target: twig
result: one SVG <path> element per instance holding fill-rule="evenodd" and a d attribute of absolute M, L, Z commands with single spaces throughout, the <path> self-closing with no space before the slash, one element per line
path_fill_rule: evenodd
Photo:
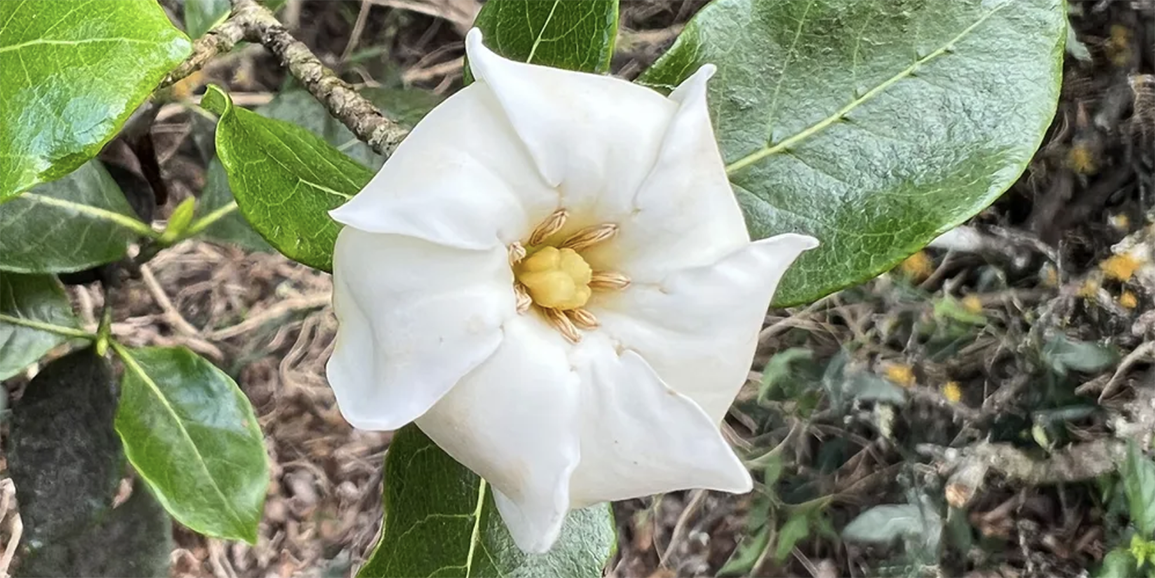
<path fill-rule="evenodd" d="M 691 498 L 679 516 L 671 534 L 671 537 L 659 559 L 665 564 L 674 552 L 676 546 L 685 533 L 688 523 L 701 507 L 704 502 L 707 495 L 707 491 L 699 489 L 691 492 Z"/>
<path fill-rule="evenodd" d="M 1144 343 L 1125 356 L 1114 373 L 1104 387 L 1097 401 L 1101 403 L 1113 393 L 1120 378 L 1124 374 L 1134 365 L 1145 358 L 1155 354 L 1155 341 L 1149 341 Z"/>
<path fill-rule="evenodd" d="M 261 313 L 249 317 L 241 323 L 216 331 L 206 334 L 207 339 L 214 341 L 219 341 L 240 335 L 293 312 L 300 310 L 314 309 L 328 305 L 332 299 L 328 292 L 279 302 Z"/>
<path fill-rule="evenodd" d="M 222 23 L 211 29 L 194 42 L 192 55 L 166 76 L 159 85 L 158 90 L 167 88 L 189 76 L 203 68 L 207 63 L 220 54 L 229 52 L 243 39 L 245 30 L 243 22 L 231 17 Z"/>
<path fill-rule="evenodd" d="M 173 304 L 161 285 L 147 265 L 142 265 L 140 271 L 143 280 L 154 300 L 164 313 L 166 320 L 180 333 L 191 336 L 199 335 L 199 330 L 185 319 Z"/>
<path fill-rule="evenodd" d="M 368 144 L 372 150 L 385 156 L 390 155 L 408 132 L 388 118 L 351 86 L 322 64 L 306 45 L 293 37 L 268 9 L 260 5 L 254 0 L 233 0 L 233 12 L 229 20 L 235 20 L 244 28 L 244 40 L 260 43 L 276 55 L 295 78 L 359 139 Z"/>
<path fill-rule="evenodd" d="M 276 55 L 295 78 L 359 139 L 369 145 L 371 149 L 384 156 L 390 155 L 407 133 L 405 129 L 389 119 L 351 86 L 322 64 L 306 45 L 295 39 L 273 13 L 253 0 L 232 0 L 233 10 L 226 21 L 211 30 L 194 44 L 194 54 L 163 80 L 159 88 L 165 88 L 198 70 L 216 55 L 230 50 L 241 40 L 259 43 Z"/>

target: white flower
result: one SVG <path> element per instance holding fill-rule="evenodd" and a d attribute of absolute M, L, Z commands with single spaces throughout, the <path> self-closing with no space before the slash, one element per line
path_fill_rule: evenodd
<path fill-rule="evenodd" d="M 781 275 L 801 252 L 817 245 L 813 238 L 790 234 L 751 243 L 714 139 L 706 104 L 706 83 L 715 68 L 705 66 L 667 97 L 619 79 L 510 62 L 488 51 L 476 29 L 467 36 L 468 59 L 476 81 L 427 114 L 360 195 L 331 214 L 342 225 L 334 257 L 335 310 L 341 325 L 327 374 L 344 417 L 358 429 L 393 430 L 413 421 L 445 451 L 493 485 L 497 507 L 519 547 L 539 553 L 553 545 L 567 511 L 597 503 L 696 487 L 737 493 L 751 490 L 751 477 L 720 434 L 718 426 L 746 378 L 763 318 Z"/>

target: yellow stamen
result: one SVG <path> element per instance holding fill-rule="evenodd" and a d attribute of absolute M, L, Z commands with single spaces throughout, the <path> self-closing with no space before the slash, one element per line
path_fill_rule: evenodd
<path fill-rule="evenodd" d="M 563 228 L 568 218 L 568 212 L 564 209 L 559 209 L 553 213 L 541 224 L 532 233 L 528 240 L 529 245 L 535 246 L 540 244 Z"/>
<path fill-rule="evenodd" d="M 589 285 L 591 289 L 598 290 L 620 290 L 629 286 L 631 281 L 628 277 L 620 273 L 604 271 L 595 271 L 592 275 Z"/>
<path fill-rule="evenodd" d="M 515 266 L 515 277 L 524 286 L 535 304 L 548 309 L 569 310 L 584 306 L 592 293 L 589 285 L 592 275 L 592 270 L 586 261 L 574 250 L 570 248 L 558 249 L 548 245 L 520 262 Z"/>
<path fill-rule="evenodd" d="M 594 314 L 587 310 L 582 308 L 576 308 L 565 312 L 567 316 L 577 327 L 588 330 L 597 328 L 600 324 Z"/>
<path fill-rule="evenodd" d="M 603 224 L 585 228 L 580 230 L 569 237 L 562 243 L 561 247 L 572 249 L 578 251 L 588 248 L 612 237 L 617 233 L 618 227 L 616 224 Z"/>
<path fill-rule="evenodd" d="M 549 308 L 544 308 L 542 310 L 548 322 L 561 332 L 566 339 L 573 343 L 577 343 L 581 341 L 581 336 L 574 324 L 565 313 L 557 309 Z"/>

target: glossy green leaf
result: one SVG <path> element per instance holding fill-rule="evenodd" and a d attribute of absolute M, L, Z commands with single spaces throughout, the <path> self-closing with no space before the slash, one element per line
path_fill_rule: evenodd
<path fill-rule="evenodd" d="M 473 24 L 484 32 L 486 45 L 495 52 L 509 59 L 570 70 L 600 73 L 608 72 L 618 30 L 619 0 L 585 0 L 578 2 L 563 0 L 491 0 L 483 5 Z"/>
<path fill-rule="evenodd" d="M 148 225 L 140 221 L 117 184 L 101 164 L 94 160 L 86 163 L 64 178 L 41 185 L 0 206 L 0 270 L 28 273 L 51 273 L 74 272 L 118 260 L 125 256 L 131 241 L 152 231 Z"/>
<path fill-rule="evenodd" d="M 62 177 L 93 157 L 153 90 L 159 81 L 191 52 L 190 42 L 170 21 L 155 0 L 118 0 L 111 2 L 96 0 L 0 0 L 0 82 L 4 96 L 0 100 L 0 204 L 37 184 Z"/>
<path fill-rule="evenodd" d="M 355 160 L 375 170 L 382 166 L 385 159 L 361 142 L 314 97 L 302 88 L 282 91 L 270 103 L 255 110 L 261 116 L 293 123 L 310 131 Z M 431 92 L 417 89 L 371 88 L 360 92 L 402 126 L 411 127 L 442 99 Z M 214 222 L 205 232 L 207 237 L 236 245 L 252 251 L 273 251 L 272 247 L 252 229 L 240 213 L 235 211 Z M 208 215 L 235 202 L 225 170 L 219 159 L 214 158 L 210 163 L 204 191 L 201 197 L 201 214 Z"/>
<path fill-rule="evenodd" d="M 211 85 L 201 105 L 219 116 L 216 137 L 217 153 L 228 174 L 229 186 L 245 219 L 270 244 L 289 258 L 318 269 L 329 270 L 339 225 L 328 216 L 327 212 L 343 204 L 363 188 L 373 176 L 373 171 L 350 158 L 307 130 L 291 123 L 265 118 L 253 112 L 233 106 L 228 96 Z"/>
<path fill-rule="evenodd" d="M 173 551 L 172 520 L 143 483 L 137 482 L 128 500 L 93 525 L 84 527 L 77 533 L 49 544 L 25 558 L 15 574 L 15 578 L 57 578 L 63 576 L 82 576 L 94 578 L 153 577 L 169 576 L 169 559 Z"/>
<path fill-rule="evenodd" d="M 80 528 L 92 524 L 110 508 L 125 470 L 120 443 L 113 428 L 116 400 L 112 370 L 105 358 L 86 348 L 50 362 L 30 381 L 12 413 L 12 436 L 7 450 L 8 466 L 16 486 L 25 540 L 34 550 L 72 534 Z"/>
<path fill-rule="evenodd" d="M 886 271 L 939 235 L 988 206 L 1020 176 L 1042 139 L 1056 108 L 1067 24 L 1063 0 L 717 0 L 698 12 L 674 45 L 640 80 L 644 84 L 668 90 L 708 62 L 719 68 L 710 84 L 709 103 L 729 175 L 755 239 L 789 231 L 815 235 L 823 246 L 804 254 L 785 276 L 774 300 L 779 305 L 804 303 Z"/>
<path fill-rule="evenodd" d="M 1131 521 L 1141 535 L 1147 538 L 1155 538 L 1155 461 L 1145 455 L 1135 443 L 1130 443 L 1122 472 L 1123 486 L 1127 497 Z"/>
<path fill-rule="evenodd" d="M 268 463 L 261 433 L 249 401 L 229 376 L 186 348 L 149 348 L 129 349 L 114 343 L 113 348 L 124 363 L 120 402 L 115 425 L 131 463 L 171 515 L 187 527 L 204 534 L 255 543 L 269 479 Z"/>
<path fill-rule="evenodd" d="M 609 506 L 601 505 L 569 513 L 560 537 L 550 552 L 540 555 L 525 555 L 513 543 L 495 507 L 492 492 L 482 480 L 441 450 L 413 424 L 396 433 L 386 457 L 384 498 L 385 524 L 378 544 L 358 575 L 362 578 L 396 578 L 416 576 L 443 577 L 519 577 L 584 578 L 600 576 L 616 543 Z"/>
<path fill-rule="evenodd" d="M 28 275 L 0 272 L 0 380 L 10 377 L 38 360 L 49 351 L 69 338 L 62 332 L 75 331 L 79 337 L 78 320 L 74 317 L 68 298 L 56 277 L 45 275 Z"/>
<path fill-rule="evenodd" d="M 184 0 L 184 16 L 185 30 L 190 38 L 198 38 L 206 33 L 210 29 L 225 20 L 231 11 L 231 0 Z"/>

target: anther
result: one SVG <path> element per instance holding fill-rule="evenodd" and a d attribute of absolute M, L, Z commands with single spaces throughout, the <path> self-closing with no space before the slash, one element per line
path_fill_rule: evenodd
<path fill-rule="evenodd" d="M 516 300 L 516 309 L 519 314 L 523 314 L 528 312 L 533 302 L 526 288 L 520 283 L 514 283 L 514 289 Z"/>
<path fill-rule="evenodd" d="M 563 228 L 568 218 L 568 212 L 564 209 L 559 209 L 553 213 L 533 231 L 528 240 L 528 242 L 532 247 L 540 244 Z"/>
<path fill-rule="evenodd" d="M 552 308 L 543 308 L 542 310 L 548 322 L 554 327 L 561 332 L 564 337 L 572 343 L 577 343 L 581 341 L 581 336 L 573 322 L 561 311 Z"/>
<path fill-rule="evenodd" d="M 527 252 L 520 242 L 515 242 L 509 246 L 509 262 L 511 265 L 515 265 L 522 260 L 526 256 Z"/>
<path fill-rule="evenodd" d="M 567 317 L 579 328 L 589 330 L 597 328 L 600 325 L 595 315 L 589 311 L 583 308 L 576 308 L 565 312 Z"/>
<path fill-rule="evenodd" d="M 590 247 L 608 239 L 614 236 L 618 230 L 618 225 L 614 224 L 603 224 L 585 228 L 580 230 L 569 237 L 562 243 L 561 247 L 565 248 L 569 248 L 575 251 L 580 251 Z"/>
<path fill-rule="evenodd" d="M 592 273 L 589 286 L 592 290 L 611 291 L 622 290 L 629 286 L 631 282 L 628 276 L 620 273 L 605 271 L 596 271 Z"/>

